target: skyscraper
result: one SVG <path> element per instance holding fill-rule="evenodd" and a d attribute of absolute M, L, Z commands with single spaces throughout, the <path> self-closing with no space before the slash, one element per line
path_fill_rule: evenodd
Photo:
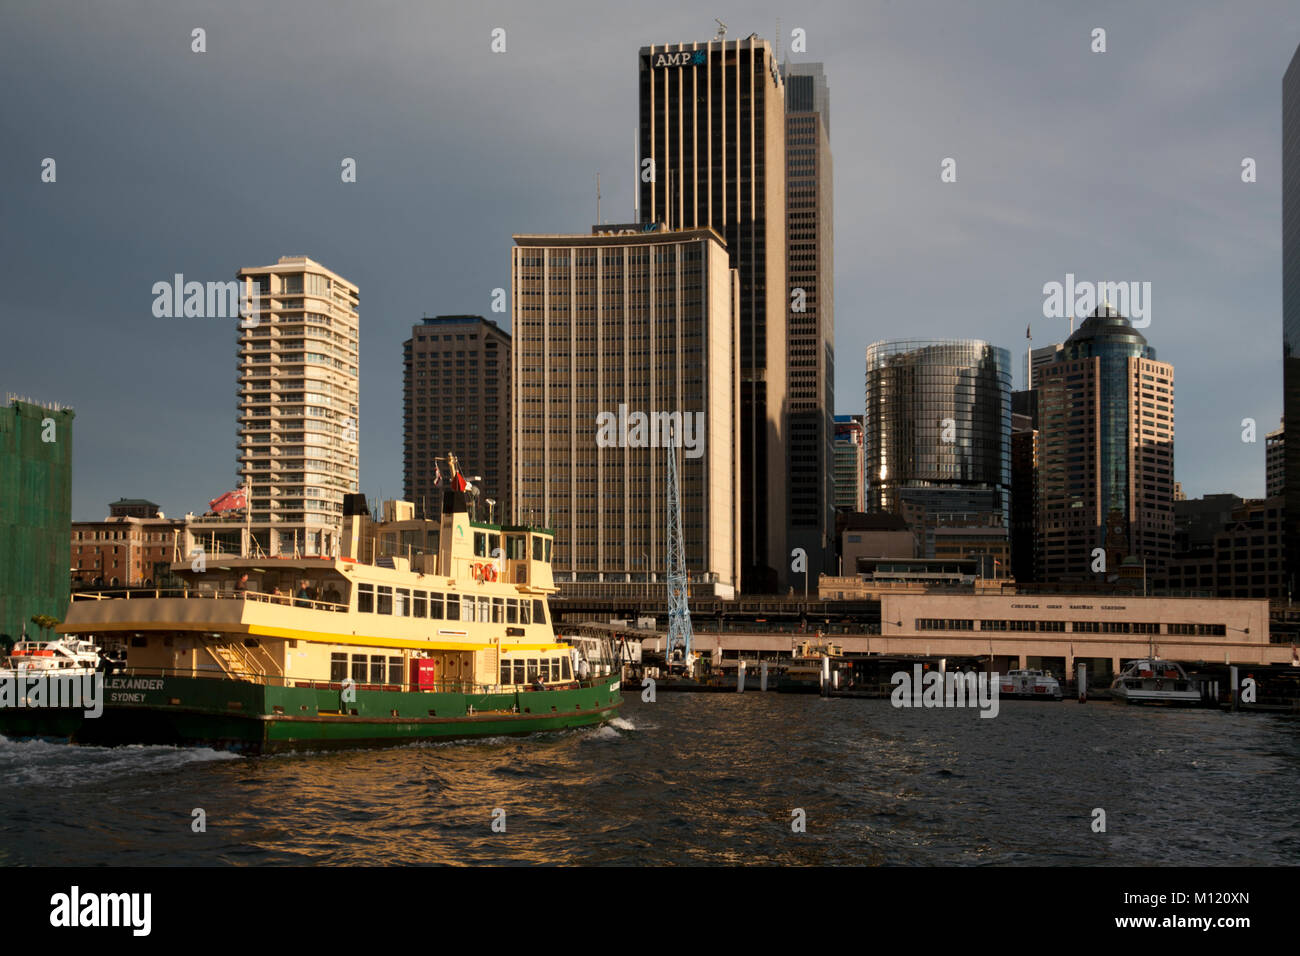
<path fill-rule="evenodd" d="M 1284 419 L 1300 422 L 1300 47 L 1298 47 L 1283 78 L 1282 99 L 1282 251 L 1283 281 L 1282 286 L 1283 330 Z M 1286 585 L 1292 594 L 1300 577 L 1300 441 L 1285 443 L 1285 469 L 1283 493 L 1285 497 L 1284 550 L 1287 568 Z"/>
<path fill-rule="evenodd" d="M 1121 561 L 1128 557 L 1146 561 L 1148 578 L 1159 578 L 1173 547 L 1174 370 L 1171 364 L 1159 362 L 1144 336 L 1112 308 L 1103 304 L 1067 339 L 1055 361 L 1038 369 L 1038 484 L 1037 553 L 1039 582 L 1098 579 L 1093 553 L 1098 547 L 1106 551 L 1106 577 L 1118 574 Z"/>
<path fill-rule="evenodd" d="M 554 575 L 564 593 L 634 598 L 651 595 L 652 584 L 662 590 L 666 563 L 666 430 L 672 426 L 679 452 L 682 525 L 692 595 L 733 596 L 739 579 L 739 442 L 738 281 L 720 237 L 712 229 L 659 230 L 630 235 L 516 235 L 512 261 L 513 399 L 511 456 L 513 521 L 555 529 Z"/>
<path fill-rule="evenodd" d="M 1278 427 L 1266 434 L 1266 498 L 1283 497 L 1285 490 L 1285 425 L 1284 420 Z"/>
<path fill-rule="evenodd" d="M 251 548 L 271 556 L 294 553 L 327 556 L 336 553 L 343 512 L 343 496 L 358 489 L 358 408 L 359 400 L 357 287 L 308 257 L 281 257 L 275 265 L 241 269 L 236 277 L 257 289 L 256 326 L 240 328 L 238 370 L 239 474 L 249 493 Z"/>
<path fill-rule="evenodd" d="M 782 71 L 786 86 L 786 180 L 789 433 L 788 545 L 805 549 L 812 574 L 833 569 L 836 489 L 834 402 L 833 223 L 833 176 L 829 136 L 829 91 L 821 63 L 786 64 Z"/>
<path fill-rule="evenodd" d="M 480 520 L 500 520 L 509 513 L 510 467 L 511 337 L 493 322 L 477 315 L 450 315 L 422 319 L 403 346 L 404 450 L 404 496 L 415 505 L 416 518 L 439 518 L 444 487 L 436 485 L 437 461 L 454 451 L 465 474 L 478 477 Z M 440 473 L 448 475 L 445 462 Z"/>
<path fill-rule="evenodd" d="M 835 493 L 834 502 L 836 509 L 852 512 L 865 512 L 865 452 L 863 427 L 857 416 L 835 416 L 834 465 L 834 483 Z"/>
<path fill-rule="evenodd" d="M 743 588 L 751 592 L 774 592 L 789 566 L 786 535 L 789 474 L 787 422 L 787 376 L 786 185 L 784 84 L 769 44 L 753 35 L 744 39 L 643 47 L 639 54 L 639 217 L 642 222 L 665 222 L 671 230 L 712 227 L 725 241 L 731 265 L 739 274 L 741 402 L 741 556 Z"/>
<path fill-rule="evenodd" d="M 906 501 L 933 513 L 1000 514 L 1005 522 L 1009 507 L 1010 479 L 1010 354 L 980 340 L 896 340 L 871 344 L 866 351 L 866 440 L 868 511 L 901 513 Z"/>

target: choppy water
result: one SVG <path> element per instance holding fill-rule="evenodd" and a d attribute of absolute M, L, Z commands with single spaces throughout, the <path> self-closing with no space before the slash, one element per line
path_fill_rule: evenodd
<path fill-rule="evenodd" d="M 653 705 L 632 696 L 615 726 L 486 742 L 418 745 L 392 750 L 245 758 L 206 750 L 148 747 L 105 750 L 0 740 L 0 865 L 503 863 L 592 864 L 1300 864 L 1300 822 L 1293 811 L 1300 786 L 1300 719 L 1147 709 L 1104 703 L 1003 702 L 997 719 L 980 719 L 974 710 L 894 710 L 886 700 L 826 700 L 813 696 L 661 693 Z M 1105 809 L 1107 833 L 1091 832 L 1092 809 Z M 193 809 L 206 810 L 207 833 L 191 832 Z M 492 832 L 493 810 L 504 809 L 506 833 Z M 805 812 L 806 833 L 791 831 L 796 808 Z"/>

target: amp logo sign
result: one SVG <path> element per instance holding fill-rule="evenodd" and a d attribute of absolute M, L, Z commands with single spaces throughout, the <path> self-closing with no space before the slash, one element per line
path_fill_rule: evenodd
<path fill-rule="evenodd" d="M 658 68 L 676 66 L 680 67 L 694 65 L 704 65 L 707 61 L 706 51 L 691 51 L 669 52 L 652 55 L 652 68 Z"/>

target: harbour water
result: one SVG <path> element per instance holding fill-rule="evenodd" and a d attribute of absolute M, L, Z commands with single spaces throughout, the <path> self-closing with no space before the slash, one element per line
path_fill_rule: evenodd
<path fill-rule="evenodd" d="M 1300 823 L 1293 811 L 1300 784 L 1300 719 L 1196 710 L 1150 710 L 1120 705 L 1003 701 L 997 719 L 980 719 L 977 710 L 895 710 L 888 701 L 747 694 L 664 694 L 650 704 L 633 694 L 615 726 L 514 739 L 254 758 L 164 747 L 100 749 L 0 740 L 0 865 L 556 864 L 1293 865 L 1300 863 Z M 204 810 L 207 832 L 193 832 L 194 810 Z M 1105 810 L 1105 833 L 1093 831 L 1096 808 Z"/>

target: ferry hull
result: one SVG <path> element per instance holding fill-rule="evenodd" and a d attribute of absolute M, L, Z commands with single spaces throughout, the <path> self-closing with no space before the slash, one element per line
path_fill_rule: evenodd
<path fill-rule="evenodd" d="M 207 747 L 251 754 L 292 751 L 396 746 L 424 740 L 450 740 L 516 735 L 598 725 L 615 717 L 623 702 L 617 677 L 575 688 L 488 694 L 481 693 L 356 690 L 355 701 L 343 701 L 341 691 L 331 688 L 267 686 L 248 682 L 188 677 L 110 677 L 106 683 L 103 713 L 97 718 L 86 718 L 78 712 L 0 709 L 0 734 L 13 739 L 53 739 L 94 746 L 145 744 Z"/>

